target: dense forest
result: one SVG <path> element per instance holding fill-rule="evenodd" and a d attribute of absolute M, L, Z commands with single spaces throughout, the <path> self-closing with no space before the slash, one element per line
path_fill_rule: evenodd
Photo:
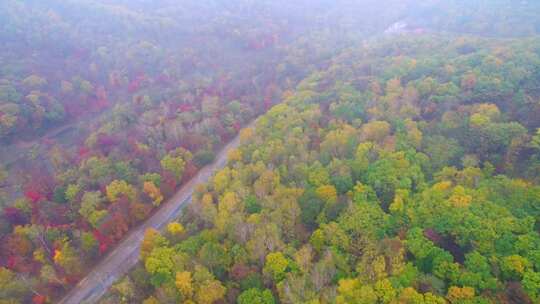
<path fill-rule="evenodd" d="M 241 146 L 230 153 L 228 165 L 205 184 L 199 185 L 181 217 L 164 231 L 148 230 L 142 242 L 139 265 L 113 286 L 101 303 L 339 303 L 540 303 L 540 39 L 540 3 L 528 1 L 358 1 L 193 1 L 49 0 L 7 0 L 0 2 L 0 182 L 0 303 L 55 303 L 131 230 L 150 216 L 202 168 L 213 161 L 220 148 L 240 132 Z M 257 118 L 254 128 L 241 128 Z"/>
<path fill-rule="evenodd" d="M 215 175 L 211 182 L 198 188 L 193 202 L 178 222 L 171 223 L 164 232 L 148 230 L 141 251 L 142 264 L 129 275 L 113 286 L 109 298 L 102 303 L 132 302 L 157 303 L 466 303 L 537 303 L 540 299 L 540 202 L 538 145 L 540 141 L 539 122 L 540 41 L 536 39 L 504 41 L 422 35 L 378 40 L 345 50 L 331 60 L 331 65 L 308 76 L 294 90 L 285 92 L 283 103 L 274 107 L 259 119 L 255 128 L 241 131 L 242 146 L 229 155 L 229 165 Z"/>

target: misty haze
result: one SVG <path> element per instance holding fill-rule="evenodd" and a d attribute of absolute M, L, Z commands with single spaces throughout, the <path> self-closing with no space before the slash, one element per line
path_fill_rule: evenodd
<path fill-rule="evenodd" d="M 92 303 L 283 304 L 540 304 L 540 1 L 489 0 L 0 0 L 0 304 Z"/>

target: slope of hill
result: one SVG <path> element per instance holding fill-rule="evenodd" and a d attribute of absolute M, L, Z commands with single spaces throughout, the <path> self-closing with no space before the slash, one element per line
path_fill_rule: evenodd
<path fill-rule="evenodd" d="M 463 174 L 474 181 L 473 186 L 454 181 L 450 187 L 468 198 L 480 183 L 479 167 L 489 182 L 505 182 L 488 174 L 504 174 L 513 186 L 525 183 L 512 199 L 524 206 L 506 207 L 528 232 L 538 229 L 534 189 L 538 178 L 539 76 L 537 39 L 526 37 L 537 34 L 540 22 L 538 1 L 482 0 L 466 1 L 366 0 L 228 1 L 118 0 L 0 1 L 0 203 L 3 210 L 0 220 L 0 301 L 30 303 L 55 302 L 76 284 L 110 250 L 196 174 L 248 122 L 284 100 L 290 115 L 318 105 L 317 121 L 298 129 L 296 124 L 286 128 L 304 154 L 283 164 L 284 150 L 289 134 L 266 134 L 265 126 L 279 129 L 290 122 L 280 120 L 257 129 L 260 149 L 252 159 L 258 170 L 279 171 L 285 185 L 316 196 L 318 186 L 304 179 L 309 171 L 327 168 L 338 202 L 345 202 L 357 183 L 372 187 L 381 209 L 387 214 L 398 192 L 414 203 L 427 187 Z M 534 299 L 535 259 L 528 249 L 517 252 L 501 249 L 519 238 L 506 232 L 509 244 L 495 246 L 494 255 L 479 252 L 488 259 L 496 282 L 490 288 L 473 286 L 445 277 L 408 259 L 419 272 L 438 277 L 433 294 L 442 295 L 452 286 L 471 287 L 488 299 L 513 297 Z M 281 244 L 306 244 L 304 237 L 340 216 L 342 207 L 328 211 L 319 200 L 312 205 L 302 202 L 301 212 L 312 212 L 298 228 L 306 234 L 281 236 Z M 384 234 L 395 238 L 397 225 L 406 231 L 419 226 L 441 247 L 458 247 L 465 256 L 471 248 L 451 227 L 427 227 L 406 218 Z M 372 141 L 369 161 L 376 169 L 364 173 L 351 161 L 353 146 Z M 201 263 L 226 285 L 230 302 L 236 300 L 238 278 L 231 278 L 229 271 Z M 203 222 L 196 216 L 186 228 L 191 237 L 215 224 L 207 214 Z M 187 296 L 176 290 L 161 291 L 172 286 L 169 277 L 160 284 L 154 282 L 156 296 L 166 302 L 164 295 Z M 394 24 L 406 35 L 389 35 L 384 41 L 363 40 L 383 32 Z M 318 284 L 312 294 L 332 293 L 342 276 L 332 276 L 332 283 Z M 499 260 L 509 256 L 509 264 L 522 265 L 520 274 L 505 274 Z M 278 281 L 263 277 L 264 286 L 280 297 Z M 250 271 L 261 273 L 262 262 L 247 261 Z M 292 177 L 285 178 L 294 163 L 306 165 Z M 266 196 L 254 192 L 254 214 Z M 136 300 L 155 292 L 152 288 L 139 288 Z M 220 233 L 215 242 L 228 249 L 228 241 Z M 416 280 L 413 287 L 422 292 L 423 280 Z M 221 200 L 219 191 L 212 194 L 212 204 Z M 512 294 L 499 291 L 510 283 Z M 464 33 L 498 38 L 478 39 Z M 484 188 L 486 194 L 504 186 Z M 505 205 L 491 196 L 483 199 Z M 535 233 L 528 234 L 535 249 Z M 474 231 L 478 236 L 495 232 Z M 239 192 L 236 199 L 248 199 Z M 360 254 L 354 251 L 351 262 Z"/>
<path fill-rule="evenodd" d="M 127 276 L 114 285 L 102 303 L 132 302 L 155 303 L 484 303 L 537 303 L 540 295 L 540 189 L 538 182 L 540 164 L 538 123 L 539 97 L 536 85 L 540 79 L 540 40 L 534 39 L 512 41 L 413 35 L 373 41 L 347 50 L 333 58 L 331 65 L 308 76 L 294 90 L 284 93 L 284 101 L 263 114 L 255 128 L 241 132 L 242 146 L 229 154 L 229 164 L 208 182 L 198 188 L 193 202 L 178 222 L 171 223 L 165 231 L 148 230 L 141 246 L 142 263 Z"/>

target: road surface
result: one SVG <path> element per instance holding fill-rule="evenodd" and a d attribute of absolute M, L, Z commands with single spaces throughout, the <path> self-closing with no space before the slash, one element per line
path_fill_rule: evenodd
<path fill-rule="evenodd" d="M 168 223 L 178 217 L 183 207 L 191 201 L 193 192 L 196 185 L 205 182 L 218 170 L 222 168 L 226 165 L 228 152 L 239 145 L 240 141 L 238 135 L 222 149 L 217 156 L 214 162 L 204 167 L 188 182 L 179 189 L 176 194 L 164 203 L 156 213 L 155 213 L 141 225 L 133 230 L 103 259 L 94 267 L 92 271 L 73 288 L 59 303 L 64 304 L 96 303 L 99 299 L 115 281 L 124 275 L 138 262 L 140 245 L 146 229 L 153 228 L 160 230 Z M 251 122 L 247 127 L 253 126 L 255 122 Z"/>

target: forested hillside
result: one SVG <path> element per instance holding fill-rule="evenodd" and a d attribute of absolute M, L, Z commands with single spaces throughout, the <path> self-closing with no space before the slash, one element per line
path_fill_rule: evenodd
<path fill-rule="evenodd" d="M 141 253 L 142 264 L 112 288 L 106 303 L 424 303 L 538 303 L 540 291 L 540 82 L 540 3 L 535 1 L 299 0 L 295 1 L 57 0 L 2 0 L 0 8 L 0 303 L 56 303 L 135 227 L 144 221 L 199 170 L 214 160 L 216 153 L 248 123 L 260 116 L 256 128 L 242 131 L 242 146 L 231 154 L 229 166 L 196 191 L 193 204 L 165 232 L 149 231 Z"/>
<path fill-rule="evenodd" d="M 3 290 L 0 299 L 25 302 L 53 302 L 68 290 L 133 227 L 145 219 L 199 169 L 213 160 L 216 151 L 236 134 L 240 128 L 279 101 L 283 91 L 290 88 L 311 71 L 323 66 L 331 55 L 351 42 L 371 33 L 382 30 L 398 18 L 389 9 L 374 7 L 360 14 L 366 18 L 342 25 L 336 15 L 340 10 L 322 10 L 329 5 L 322 3 L 307 7 L 311 14 L 297 10 L 303 3 L 278 5 L 270 2 L 258 3 L 239 1 L 229 3 L 160 1 L 156 3 L 145 1 L 21 1 L 9 0 L 0 2 L 0 17 L 6 23 L 0 29 L 0 82 L 0 139 L 1 143 L 0 201 L 4 206 L 0 226 L 2 242 L 0 256 Z M 358 32 L 349 31 L 354 26 L 364 29 Z"/>
<path fill-rule="evenodd" d="M 211 183 L 199 187 L 192 203 L 179 222 L 171 223 L 164 233 L 148 230 L 141 251 L 142 265 L 114 286 L 104 303 L 333 303 L 538 303 L 540 298 L 540 192 L 538 181 L 540 133 L 536 131 L 539 126 L 540 41 L 536 39 L 505 41 L 424 35 L 415 37 L 407 36 L 370 42 L 348 49 L 332 59 L 329 66 L 308 76 L 294 90 L 283 93 L 284 101 L 260 118 L 255 128 L 241 131 L 242 146 L 229 154 L 229 166 L 216 174 Z"/>

